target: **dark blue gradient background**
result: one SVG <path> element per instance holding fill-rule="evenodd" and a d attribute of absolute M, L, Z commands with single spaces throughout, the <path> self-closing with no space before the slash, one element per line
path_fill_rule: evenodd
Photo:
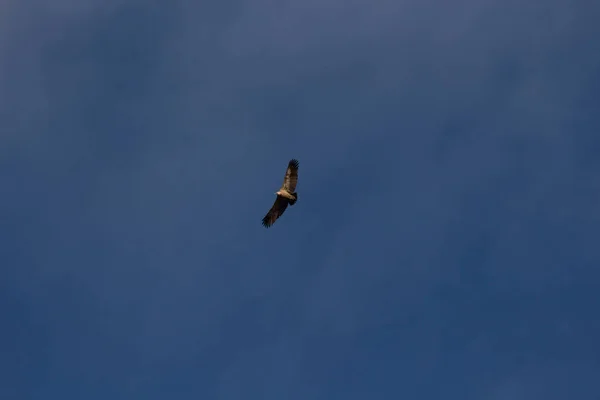
<path fill-rule="evenodd" d="M 596 400 L 600 398 L 600 50 L 600 3 L 591 1 L 457 1 L 225 0 L 218 2 L 112 0 L 5 1 L 0 6 L 0 397 L 7 400 L 264 399 Z M 259 222 L 272 203 L 289 158 L 300 159 L 299 202 L 266 231 Z"/>

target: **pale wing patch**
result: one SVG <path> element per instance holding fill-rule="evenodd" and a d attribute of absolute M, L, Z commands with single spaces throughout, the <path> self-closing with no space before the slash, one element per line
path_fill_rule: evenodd
<path fill-rule="evenodd" d="M 289 161 L 288 165 L 284 179 L 283 188 L 291 193 L 295 192 L 297 184 L 298 178 L 298 173 L 299 163 L 295 158 Z"/>

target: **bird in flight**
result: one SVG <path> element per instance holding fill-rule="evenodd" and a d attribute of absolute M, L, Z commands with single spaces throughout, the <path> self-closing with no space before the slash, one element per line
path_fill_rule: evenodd
<path fill-rule="evenodd" d="M 262 225 L 268 229 L 285 211 L 288 205 L 293 206 L 296 202 L 298 198 L 297 194 L 295 191 L 298 179 L 298 172 L 299 162 L 295 159 L 291 159 L 288 164 L 283 183 L 279 191 L 275 192 L 277 196 L 273 205 L 269 211 L 262 220 Z"/>

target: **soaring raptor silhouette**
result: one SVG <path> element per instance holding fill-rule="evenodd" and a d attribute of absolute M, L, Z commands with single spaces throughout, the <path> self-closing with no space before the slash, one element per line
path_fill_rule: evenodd
<path fill-rule="evenodd" d="M 269 211 L 262 220 L 262 225 L 268 228 L 284 213 L 288 205 L 293 206 L 296 202 L 298 198 L 297 194 L 295 191 L 298 179 L 298 172 L 299 162 L 295 158 L 289 161 L 283 183 L 280 189 L 275 193 L 277 196 L 273 205 Z"/>

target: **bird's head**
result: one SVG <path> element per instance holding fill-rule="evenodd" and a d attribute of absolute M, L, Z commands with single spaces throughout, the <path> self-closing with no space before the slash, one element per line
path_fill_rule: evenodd
<path fill-rule="evenodd" d="M 281 191 L 277 191 L 276 193 L 275 191 L 275 195 L 280 195 L 281 193 Z"/>

